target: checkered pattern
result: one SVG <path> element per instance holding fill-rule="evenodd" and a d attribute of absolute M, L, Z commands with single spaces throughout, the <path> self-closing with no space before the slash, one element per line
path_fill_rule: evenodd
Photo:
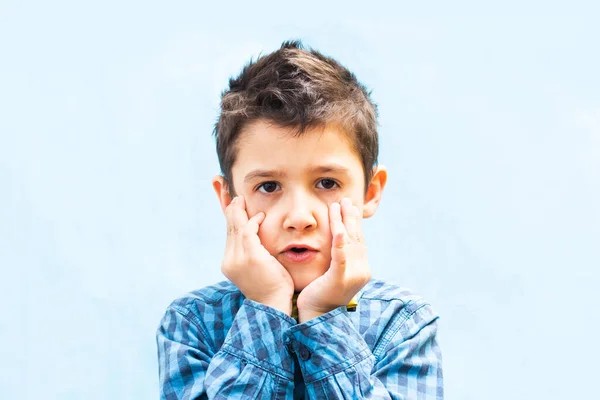
<path fill-rule="evenodd" d="M 438 317 L 423 299 L 391 284 L 372 279 L 359 294 L 358 306 L 355 312 L 348 312 L 344 306 L 301 324 L 283 313 L 247 299 L 228 281 L 193 292 L 170 304 L 157 331 L 161 399 L 293 399 L 298 398 L 321 399 L 443 399 L 443 381 L 440 349 L 436 338 Z"/>

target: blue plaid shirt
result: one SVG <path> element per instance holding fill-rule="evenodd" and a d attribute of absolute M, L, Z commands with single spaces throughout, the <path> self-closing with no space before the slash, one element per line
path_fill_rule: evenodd
<path fill-rule="evenodd" d="M 161 399 L 364 399 L 443 399 L 442 357 L 437 340 L 438 317 L 425 300 L 397 286 L 372 279 L 358 294 L 358 305 L 354 313 L 342 307 L 299 325 L 292 317 L 262 304 L 246 299 L 232 283 L 224 282 L 193 292 L 173 302 L 167 310 L 157 331 L 157 338 Z"/>

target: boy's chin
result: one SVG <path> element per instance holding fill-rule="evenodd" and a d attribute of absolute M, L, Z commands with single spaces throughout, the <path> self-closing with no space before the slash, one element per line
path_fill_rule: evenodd
<path fill-rule="evenodd" d="M 292 278 L 294 282 L 294 288 L 295 292 L 299 293 L 311 283 L 318 278 L 323 275 L 324 271 L 323 272 L 319 271 L 308 273 L 305 271 L 297 271 L 297 273 L 290 272 Z"/>
<path fill-rule="evenodd" d="M 298 293 L 315 280 L 321 276 L 328 270 L 331 263 L 331 259 L 329 259 L 319 257 L 311 262 L 300 264 L 296 264 L 288 263 L 284 260 L 282 260 L 282 264 L 289 273 L 294 283 L 294 291 Z"/>
<path fill-rule="evenodd" d="M 294 280 L 294 284 L 295 284 L 294 290 L 296 293 L 300 293 L 310 282 L 301 282 L 298 280 Z"/>

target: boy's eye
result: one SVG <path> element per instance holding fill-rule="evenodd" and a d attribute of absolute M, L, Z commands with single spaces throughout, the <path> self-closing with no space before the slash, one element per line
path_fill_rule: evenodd
<path fill-rule="evenodd" d="M 330 179 L 321 179 L 317 185 L 319 188 L 328 189 L 332 189 L 337 186 L 340 186 L 334 180 Z"/>
<path fill-rule="evenodd" d="M 278 191 L 279 185 L 275 182 L 263 182 L 258 188 L 259 191 L 266 193 L 271 193 L 276 191 L 277 189 Z"/>

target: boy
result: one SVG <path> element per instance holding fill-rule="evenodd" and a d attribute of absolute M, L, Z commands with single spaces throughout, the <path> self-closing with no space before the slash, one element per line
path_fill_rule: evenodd
<path fill-rule="evenodd" d="M 222 95 L 221 113 L 215 128 L 218 155 L 222 174 L 213 179 L 213 186 L 227 220 L 227 241 L 221 270 L 229 280 L 191 293 L 171 303 L 157 331 L 161 399 L 339 399 L 443 399 L 441 356 L 436 337 L 437 317 L 427 302 L 394 285 L 371 279 L 360 221 L 375 214 L 387 179 L 386 169 L 377 165 L 378 145 L 376 109 L 367 91 L 345 67 L 314 50 L 304 51 L 299 42 L 285 42 L 280 49 L 247 65 Z"/>

